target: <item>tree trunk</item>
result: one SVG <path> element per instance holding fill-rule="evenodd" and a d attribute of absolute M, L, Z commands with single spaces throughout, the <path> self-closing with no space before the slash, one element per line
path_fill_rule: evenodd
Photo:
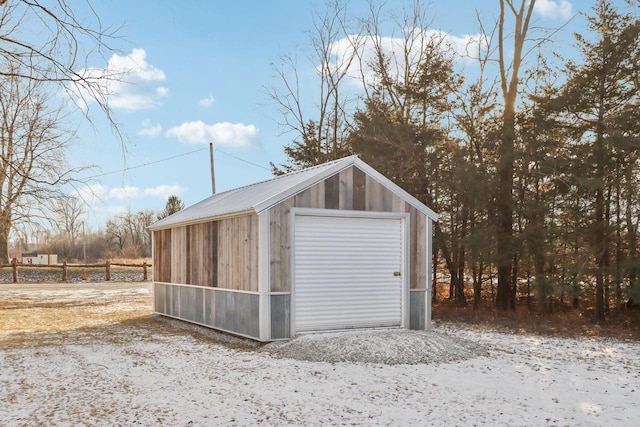
<path fill-rule="evenodd" d="M 466 298 L 464 290 L 464 264 L 465 252 L 464 245 L 461 245 L 459 258 L 458 261 L 458 270 L 456 279 L 455 284 L 456 288 L 455 293 L 455 301 L 458 306 L 465 307 L 467 304 Z"/>
<path fill-rule="evenodd" d="M 496 202 L 497 221 L 496 228 L 498 280 L 498 287 L 496 299 L 496 308 L 502 312 L 511 309 L 512 287 L 512 263 L 514 251 L 513 244 L 513 205 L 512 201 L 515 130 L 515 114 L 517 99 L 520 68 L 522 64 L 523 49 L 536 0 L 522 1 L 517 9 L 511 1 L 500 0 L 500 13 L 498 25 L 498 41 L 500 77 L 501 86 L 504 102 L 504 108 L 502 124 L 502 133 L 497 171 Z M 513 46 L 511 65 L 507 63 L 505 24 L 506 20 L 505 15 L 507 9 L 512 10 L 515 21 L 515 27 L 513 33 Z"/>
<path fill-rule="evenodd" d="M 638 227 L 636 222 L 634 225 L 634 215 L 633 211 L 634 203 L 633 196 L 634 192 L 633 179 L 633 162 L 630 161 L 625 172 L 627 189 L 626 190 L 626 196 L 625 219 L 628 239 L 627 243 L 629 253 L 628 258 L 631 262 L 629 266 L 628 274 L 630 289 L 630 293 L 632 297 L 640 290 L 638 284 L 638 272 L 637 241 L 637 235 Z"/>
<path fill-rule="evenodd" d="M 605 154 L 603 136 L 603 123 L 600 119 L 594 145 L 594 152 L 596 167 L 595 214 L 594 226 L 595 230 L 594 236 L 595 240 L 594 243 L 596 250 L 596 302 L 595 307 L 596 321 L 605 321 L 605 297 L 604 299 L 606 260 L 608 252 L 606 245 L 606 232 L 605 197 L 604 174 L 605 176 L 604 158 Z"/>
<path fill-rule="evenodd" d="M 604 272 L 606 263 L 605 258 L 605 251 L 602 245 L 604 237 L 604 199 L 603 190 L 600 186 L 596 191 L 596 232 L 593 234 L 600 246 L 597 250 L 596 263 L 596 304 L 595 308 L 597 321 L 604 321 L 605 317 L 604 290 Z"/>
<path fill-rule="evenodd" d="M 462 214 L 459 239 L 461 241 L 458 252 L 457 263 L 456 297 L 455 298 L 457 306 L 465 307 L 467 304 L 465 293 L 464 278 L 466 251 L 464 240 L 466 238 L 468 221 L 468 203 L 462 206 Z"/>
<path fill-rule="evenodd" d="M 472 266 L 473 283 L 474 295 L 474 300 L 473 305 L 474 309 L 478 309 L 480 305 L 481 301 L 482 285 L 483 273 L 482 275 L 483 270 L 483 266 L 482 262 L 477 263 L 475 261 Z"/>
<path fill-rule="evenodd" d="M 0 264 L 9 264 L 9 236 L 10 226 L 6 226 L 7 220 L 0 220 L 2 224 L 0 227 Z"/>
<path fill-rule="evenodd" d="M 513 161 L 515 122 L 515 114 L 513 110 L 507 111 L 505 107 L 502 143 L 500 149 L 500 157 L 498 167 L 498 181 L 496 191 L 497 226 L 496 231 L 498 281 L 496 301 L 496 309 L 505 311 L 511 308 L 512 277 L 513 241 L 512 193 L 513 183 Z"/>

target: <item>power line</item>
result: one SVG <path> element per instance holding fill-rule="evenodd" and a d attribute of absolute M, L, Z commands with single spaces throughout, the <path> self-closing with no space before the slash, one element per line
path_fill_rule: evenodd
<path fill-rule="evenodd" d="M 125 168 L 118 170 L 104 173 L 84 178 L 85 179 L 92 179 L 105 176 L 128 171 L 159 163 L 185 156 L 201 151 L 205 150 L 205 148 L 201 148 L 199 149 L 166 158 L 146 163 L 130 167 Z"/>
<path fill-rule="evenodd" d="M 256 167 L 270 171 L 271 171 L 271 169 L 267 167 L 257 164 L 247 160 L 241 158 L 229 153 L 222 150 L 218 148 L 214 148 L 214 150 L 233 158 L 237 160 L 248 164 Z"/>
<path fill-rule="evenodd" d="M 205 148 L 201 148 L 195 150 L 154 161 L 134 166 L 124 168 L 119 170 L 108 172 L 103 173 L 91 176 L 84 178 L 86 180 L 92 179 L 124 172 L 148 166 L 160 163 L 182 157 L 199 152 L 205 150 Z M 271 169 L 262 165 L 246 160 L 227 152 L 222 150 L 218 148 L 214 148 L 214 150 L 237 160 L 256 167 L 266 170 L 271 171 Z"/>

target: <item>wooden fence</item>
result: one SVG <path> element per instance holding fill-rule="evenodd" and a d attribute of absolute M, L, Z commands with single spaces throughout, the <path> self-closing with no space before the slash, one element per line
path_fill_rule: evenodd
<path fill-rule="evenodd" d="M 141 264 L 111 263 L 109 260 L 102 264 L 69 264 L 65 261 L 61 264 L 25 264 L 17 263 L 15 258 L 11 264 L 4 264 L 0 265 L 0 268 L 11 268 L 13 283 L 18 283 L 18 270 L 21 269 L 61 269 L 61 281 L 66 283 L 68 270 L 71 269 L 103 268 L 105 271 L 105 281 L 111 281 L 111 267 L 116 266 L 121 267 L 138 268 L 142 268 L 143 272 L 143 280 L 148 281 L 148 270 L 152 265 L 145 262 Z"/>

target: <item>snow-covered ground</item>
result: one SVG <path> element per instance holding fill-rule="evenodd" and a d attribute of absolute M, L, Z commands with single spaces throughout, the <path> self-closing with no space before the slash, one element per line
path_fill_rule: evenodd
<path fill-rule="evenodd" d="M 230 339 L 221 344 L 220 335 L 149 316 L 150 300 L 149 284 L 99 285 L 57 290 L 44 287 L 0 287 L 0 426 L 38 425 L 101 426 L 124 425 L 206 426 L 221 425 L 375 425 L 496 426 L 635 426 L 640 418 L 640 343 L 603 339 L 567 339 L 508 334 L 449 325 L 438 325 L 431 345 L 424 344 L 422 351 L 439 347 L 444 355 L 451 344 L 461 356 L 466 342 L 472 352 L 453 361 L 424 359 L 427 363 L 389 365 L 380 363 L 307 361 L 287 358 L 287 354 L 300 354 L 306 351 L 351 351 L 348 345 L 357 345 L 365 352 L 380 336 L 352 333 L 338 343 L 335 334 L 304 336 L 296 351 L 294 342 L 273 352 Z M 430 342 L 419 334 L 405 333 L 393 339 L 408 352 L 415 351 L 416 341 Z M 11 317 L 25 318 L 9 324 Z M 380 331 L 381 336 L 395 331 Z"/>

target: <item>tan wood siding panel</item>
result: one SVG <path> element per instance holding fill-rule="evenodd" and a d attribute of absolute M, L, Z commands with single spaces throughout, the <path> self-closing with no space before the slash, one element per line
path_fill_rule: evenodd
<path fill-rule="evenodd" d="M 154 276 L 156 281 L 214 287 L 219 286 L 238 290 L 257 291 L 258 285 L 258 220 L 257 215 L 245 215 L 245 216 L 163 230 L 154 232 Z"/>
<path fill-rule="evenodd" d="M 189 284 L 201 286 L 211 286 L 211 282 L 210 277 L 214 268 L 211 258 L 211 254 L 215 246 L 211 243 L 211 229 L 214 223 L 210 222 L 208 223 L 195 224 L 188 227 L 189 249 Z"/>
<path fill-rule="evenodd" d="M 190 233 L 191 229 L 189 226 L 185 226 L 185 253 L 183 263 L 184 261 L 184 281 L 183 283 L 187 284 L 191 283 L 191 253 L 190 244 L 191 246 L 190 237 Z"/>
<path fill-rule="evenodd" d="M 295 196 L 295 206 L 298 207 L 303 207 L 307 208 L 311 207 L 311 189 L 307 189 L 299 193 Z"/>
<path fill-rule="evenodd" d="M 231 269 L 230 268 L 232 288 L 240 290 L 246 290 L 244 280 L 244 272 L 242 268 L 243 260 L 244 237 L 243 223 L 237 218 L 231 218 L 233 233 L 231 239 L 233 249 L 232 253 L 232 257 L 230 261 Z"/>
<path fill-rule="evenodd" d="M 349 167 L 339 173 L 339 204 L 338 209 L 343 210 L 353 210 L 353 167 Z"/>
<path fill-rule="evenodd" d="M 187 229 L 186 225 L 181 227 L 172 228 L 171 245 L 171 283 L 186 283 L 187 279 L 186 275 L 187 267 L 186 263 L 187 241 Z"/>
<path fill-rule="evenodd" d="M 324 182 L 321 182 L 311 187 L 310 186 L 311 203 L 310 207 L 312 208 L 321 209 L 325 208 L 325 186 Z"/>
<path fill-rule="evenodd" d="M 156 231 L 154 233 L 154 258 L 153 262 L 154 266 L 154 280 L 162 282 L 171 282 L 171 230 L 169 229 Z"/>
<path fill-rule="evenodd" d="M 353 198 L 353 210 L 358 210 L 363 211 L 367 210 L 365 189 L 366 185 L 366 174 L 358 168 L 353 167 Z"/>
<path fill-rule="evenodd" d="M 196 224 L 187 226 L 188 240 L 188 250 L 189 256 L 187 269 L 188 273 L 188 280 L 187 284 L 197 284 L 201 283 L 200 276 L 201 270 L 196 267 L 201 261 L 202 254 L 201 247 L 202 238 L 199 233 L 201 224 Z"/>
<path fill-rule="evenodd" d="M 339 173 L 328 178 L 324 182 L 324 187 L 325 197 L 324 204 L 326 209 L 339 209 L 339 200 L 340 182 L 340 178 Z"/>
<path fill-rule="evenodd" d="M 238 250 L 239 254 L 238 258 L 233 261 L 239 265 L 233 270 L 237 271 L 239 284 L 241 290 L 258 292 L 258 272 L 258 222 L 257 215 L 253 214 L 235 218 L 238 223 L 238 228 L 239 238 L 238 240 L 239 246 Z"/>
<path fill-rule="evenodd" d="M 252 290 L 251 277 L 251 268 L 250 264 L 252 239 L 251 238 L 251 218 L 249 216 L 237 219 L 238 224 L 239 242 L 239 257 L 235 260 L 238 264 L 237 268 L 238 272 L 238 279 L 240 282 L 241 289 L 248 291 Z"/>
<path fill-rule="evenodd" d="M 218 221 L 218 234 L 217 238 L 218 252 L 217 286 L 223 288 L 229 288 L 230 286 L 229 280 L 230 280 L 229 270 L 230 266 L 230 239 L 227 237 L 233 232 L 229 229 L 230 225 L 230 219 L 226 219 Z"/>
<path fill-rule="evenodd" d="M 218 240 L 217 257 L 218 261 L 217 286 L 223 288 L 247 291 L 258 291 L 257 279 L 258 253 L 258 222 L 257 215 L 253 214 L 219 220 L 217 242 Z"/>
<path fill-rule="evenodd" d="M 164 263 L 163 271 L 163 275 L 166 281 L 170 283 L 171 277 L 171 242 L 172 230 L 166 230 L 164 247 L 165 253 L 163 257 Z"/>
<path fill-rule="evenodd" d="M 281 238 L 281 249 L 283 260 L 281 265 L 282 269 L 282 274 L 280 287 L 283 291 L 291 289 L 291 246 L 290 219 L 291 221 L 290 211 L 294 204 L 294 199 L 290 199 L 283 202 L 281 207 L 283 210 L 281 216 L 283 231 Z"/>
<path fill-rule="evenodd" d="M 208 273 L 207 282 L 209 286 L 216 287 L 218 286 L 218 254 L 219 250 L 218 243 L 218 232 L 219 224 L 218 220 L 213 222 L 209 223 L 208 230 L 208 239 L 206 243 L 207 247 L 211 249 L 208 259 L 211 267 L 211 269 Z"/>
<path fill-rule="evenodd" d="M 392 211 L 392 197 L 393 193 L 373 178 L 366 176 L 365 181 L 365 189 L 366 211 L 385 212 Z"/>
<path fill-rule="evenodd" d="M 392 193 L 390 197 L 391 199 L 391 208 L 392 212 L 406 212 L 406 207 L 404 199 L 394 193 Z"/>
<path fill-rule="evenodd" d="M 258 291 L 258 271 L 259 257 L 258 253 L 259 243 L 259 221 L 257 215 L 250 215 L 250 235 L 249 262 L 247 266 L 250 271 L 249 278 L 252 291 Z"/>
<path fill-rule="evenodd" d="M 296 198 L 290 198 L 275 206 L 270 211 L 270 234 L 271 238 L 270 247 L 270 276 L 271 290 L 277 292 L 290 290 L 290 249 L 291 245 L 290 240 L 290 210 L 294 205 Z"/>
<path fill-rule="evenodd" d="M 269 269 L 271 286 L 272 290 L 280 290 L 280 285 L 282 282 L 282 259 L 283 255 L 280 242 L 283 234 L 288 234 L 288 231 L 282 229 L 282 222 L 281 215 L 283 202 L 271 208 L 269 212 L 269 218 L 270 222 L 269 226 L 270 240 L 269 244 L 270 260 L 270 265 Z M 296 196 L 295 199 L 301 203 L 304 198 Z"/>
<path fill-rule="evenodd" d="M 295 201 L 295 206 L 298 207 L 312 208 L 321 209 L 325 208 L 325 182 L 322 182 L 310 187 L 298 194 L 294 197 Z"/>
<path fill-rule="evenodd" d="M 165 252 L 162 247 L 163 242 L 162 239 L 162 231 L 155 231 L 152 233 L 153 237 L 153 259 L 152 263 L 153 267 L 153 277 L 154 281 L 164 281 L 162 275 L 162 259 L 161 255 Z"/>

